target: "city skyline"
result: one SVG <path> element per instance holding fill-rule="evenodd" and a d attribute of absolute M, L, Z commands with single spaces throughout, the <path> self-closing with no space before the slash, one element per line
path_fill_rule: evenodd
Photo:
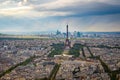
<path fill-rule="evenodd" d="M 30 32 L 49 31 L 54 31 L 59 30 L 65 32 L 65 26 L 67 23 L 70 27 L 69 32 L 76 31 L 95 32 L 119 32 L 120 30 L 119 26 L 120 24 L 120 1 L 116 0 L 96 0 L 98 1 L 92 0 L 88 0 L 84 1 L 80 0 L 72 1 L 74 0 L 64 0 L 66 1 L 60 0 L 20 0 L 22 1 L 16 0 L 0 0 L 0 32 Z"/>

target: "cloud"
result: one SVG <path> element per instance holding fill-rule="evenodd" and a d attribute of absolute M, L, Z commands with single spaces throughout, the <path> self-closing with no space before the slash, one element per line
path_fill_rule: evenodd
<path fill-rule="evenodd" d="M 99 1 L 97 2 L 93 0 L 84 1 L 78 0 L 75 1 L 71 0 L 67 1 L 69 0 L 61 1 L 63 0 L 58 0 L 54 2 L 53 2 L 40 5 L 38 5 L 34 6 L 34 9 L 40 11 L 56 11 L 61 12 L 65 11 L 63 12 L 69 12 L 74 14 L 70 15 L 70 16 L 74 15 L 75 16 L 76 14 L 77 18 L 79 16 L 86 16 L 97 15 L 112 14 L 120 13 L 120 5 L 115 5 L 109 4 L 105 2 L 104 3 Z"/>
<path fill-rule="evenodd" d="M 120 29 L 119 27 L 120 23 L 120 14 L 116 14 L 112 15 L 109 15 L 105 16 L 107 15 L 101 16 L 91 16 L 75 17 L 69 17 L 61 18 L 53 17 L 55 18 L 51 17 L 47 18 L 48 17 L 44 18 L 20 18 L 8 17 L 4 17 L 0 18 L 0 25 L 1 23 L 0 27 L 3 32 L 4 29 L 4 31 L 8 30 L 12 31 L 14 30 L 24 32 L 41 31 L 57 31 L 55 30 L 67 31 L 65 30 L 66 28 L 66 24 L 70 25 L 69 26 L 69 31 L 119 31 Z"/>
<path fill-rule="evenodd" d="M 32 2 L 32 0 L 30 1 L 26 0 L 20 1 L 9 0 L 1 3 L 2 5 L 0 6 L 4 8 L 0 8 L 0 14 L 4 16 L 9 16 L 20 17 L 24 16 L 22 17 L 31 17 L 29 16 L 34 17 L 40 17 L 55 16 L 65 16 L 71 14 L 72 14 L 72 12 L 68 12 L 60 11 L 62 12 L 54 11 L 47 11 L 49 10 L 41 11 L 37 11 L 35 8 L 35 4 L 30 3 Z M 37 2 L 41 2 L 41 4 L 46 2 L 42 1 L 39 1 Z M 49 15 L 50 14 L 52 15 Z"/>
<path fill-rule="evenodd" d="M 105 31 L 103 30 L 110 31 L 115 31 L 119 30 L 120 20 L 120 1 L 118 0 L 76 0 L 0 0 L 0 26 L 1 30 L 0 31 L 43 31 L 50 30 L 52 31 L 58 29 L 62 31 L 65 31 L 65 28 L 66 24 L 69 24 L 70 31 L 78 30 L 81 31 Z M 114 29 L 113 27 L 114 25 Z"/>
<path fill-rule="evenodd" d="M 79 16 L 85 16 L 83 15 L 87 16 L 87 15 L 89 16 L 97 14 L 99 15 L 108 14 L 120 13 L 120 8 L 119 10 L 120 6 L 117 2 L 120 2 L 116 0 L 112 1 L 114 0 L 96 0 L 98 1 L 92 0 L 84 0 L 86 1 L 80 0 L 74 0 L 76 1 L 70 0 L 20 0 L 22 1 L 16 0 L 8 0 L 6 1 L 2 1 L 1 3 L 0 14 L 2 15 L 9 16 L 7 15 L 12 16 L 21 16 L 26 17 L 24 16 L 29 17 L 29 16 L 34 17 L 43 17 L 47 16 L 45 17 L 52 16 L 70 16 L 74 15 Z"/>
<path fill-rule="evenodd" d="M 27 6 L 25 5 L 27 1 L 27 0 L 20 1 L 16 0 L 5 0 L 7 1 L 2 1 L 0 4 L 0 15 L 5 16 L 23 16 L 26 12 L 26 14 L 30 14 L 28 12 L 33 9 L 31 8 L 33 7 Z"/>
<path fill-rule="evenodd" d="M 11 8 L 1 9 L 0 12 L 1 15 L 12 16 L 17 16 L 15 15 L 20 16 L 21 16 L 25 14 L 25 13 L 29 14 L 28 13 L 32 8 L 28 6 L 21 6 L 23 7 L 19 7 Z"/>

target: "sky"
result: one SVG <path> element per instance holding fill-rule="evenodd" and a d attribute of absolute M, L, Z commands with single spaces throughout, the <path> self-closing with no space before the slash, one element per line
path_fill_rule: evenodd
<path fill-rule="evenodd" d="M 0 0 L 0 33 L 3 32 L 5 33 L 10 32 L 31 32 L 50 31 L 54 31 L 59 30 L 64 32 L 65 30 L 66 32 L 66 26 L 68 23 L 69 27 L 69 31 L 73 31 L 94 32 L 113 32 L 120 31 L 120 0 Z"/>

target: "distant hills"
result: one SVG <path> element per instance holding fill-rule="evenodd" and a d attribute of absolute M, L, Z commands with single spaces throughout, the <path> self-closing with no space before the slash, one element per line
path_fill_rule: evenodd
<path fill-rule="evenodd" d="M 52 34 L 56 34 L 57 31 L 44 31 L 40 32 L 10 32 L 4 33 L 6 32 L 0 33 L 0 37 L 2 35 L 45 35 Z M 84 32 L 78 31 L 84 34 L 120 34 L 120 32 Z M 71 33 L 73 33 L 72 31 Z"/>
<path fill-rule="evenodd" d="M 39 32 L 6 32 L 8 33 L 4 32 L 0 33 L 0 35 L 6 34 L 11 35 L 36 35 L 49 34 L 53 33 L 53 34 L 57 32 L 55 31 L 43 31 Z"/>
<path fill-rule="evenodd" d="M 0 37 L 1 35 L 5 35 L 7 34 L 0 33 Z"/>

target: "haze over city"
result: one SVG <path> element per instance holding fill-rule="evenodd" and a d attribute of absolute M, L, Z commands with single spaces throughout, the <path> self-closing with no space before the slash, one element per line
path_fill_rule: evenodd
<path fill-rule="evenodd" d="M 66 24 L 69 24 L 70 28 L 69 27 L 69 31 L 83 31 L 88 32 L 86 31 L 93 32 L 119 32 L 120 30 L 120 1 L 118 0 L 0 0 L 0 32 L 6 33 L 7 32 L 14 32 L 12 33 L 21 32 L 31 32 L 50 31 L 54 31 L 58 30 L 65 31 L 65 28 Z"/>

